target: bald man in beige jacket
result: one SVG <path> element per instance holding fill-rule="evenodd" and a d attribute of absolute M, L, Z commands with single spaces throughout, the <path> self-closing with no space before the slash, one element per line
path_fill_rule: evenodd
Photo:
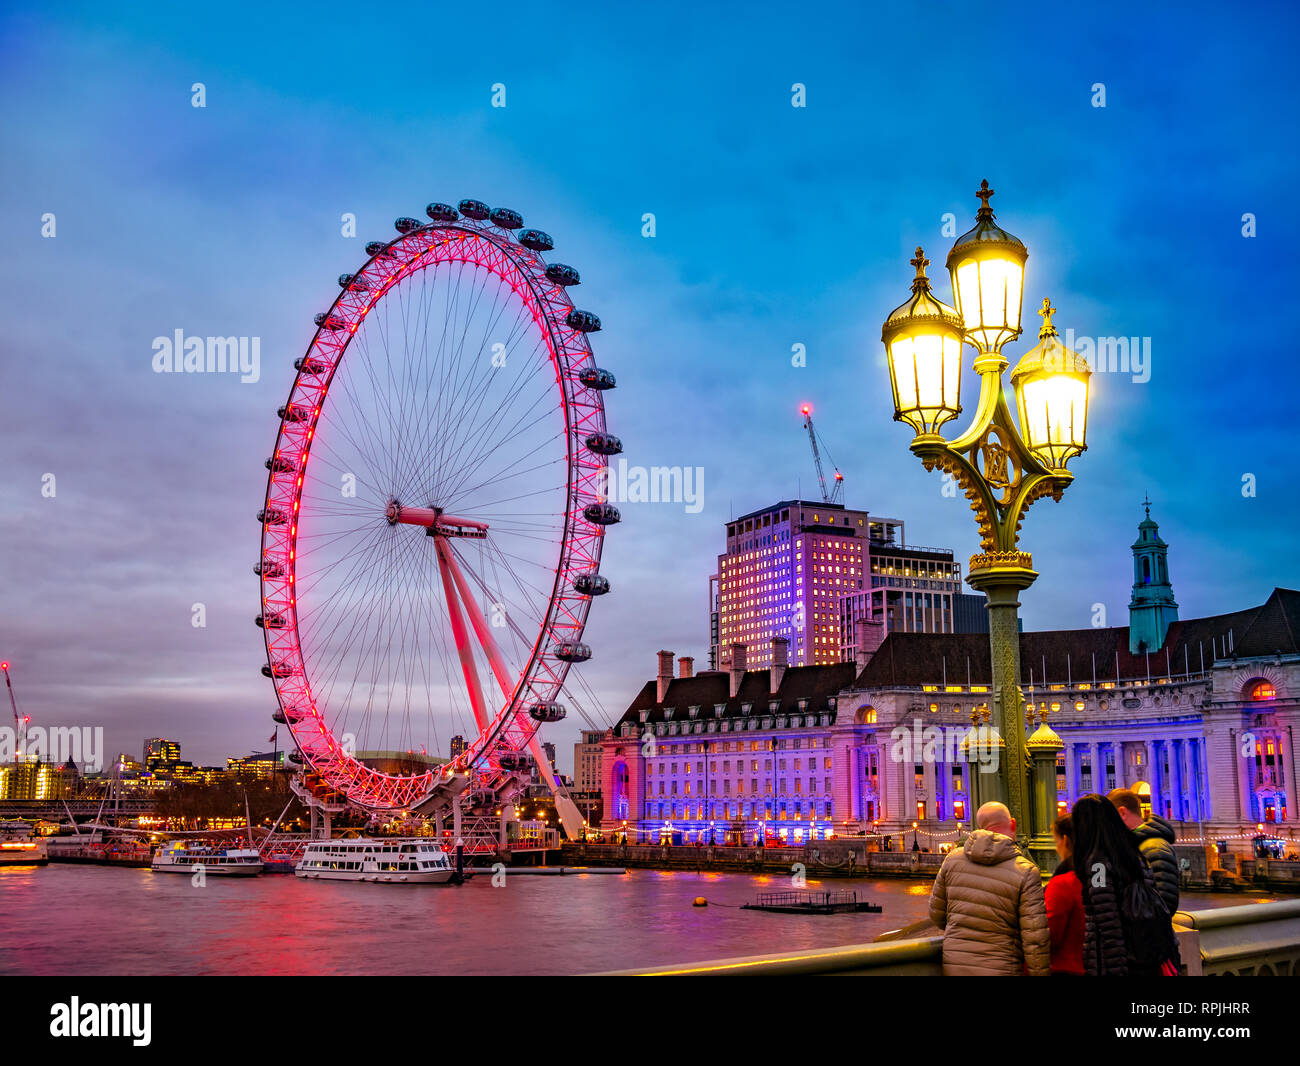
<path fill-rule="evenodd" d="M 929 910 L 932 921 L 943 930 L 943 974 L 965 976 L 1023 975 L 1046 976 L 1050 975 L 1050 934 L 1039 867 L 1021 854 L 1015 843 L 1016 824 L 1005 804 L 993 802 L 982 805 L 976 815 L 976 830 L 946 857 L 933 886 Z"/>

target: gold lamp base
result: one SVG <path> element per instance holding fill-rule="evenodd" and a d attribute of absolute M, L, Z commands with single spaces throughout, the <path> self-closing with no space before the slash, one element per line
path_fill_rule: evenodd
<path fill-rule="evenodd" d="M 1022 590 L 1029 587 L 1038 578 L 1038 573 L 1032 567 L 1032 557 L 1029 553 L 1017 551 L 994 551 L 974 555 L 970 557 L 967 578 L 968 583 L 978 591 L 988 593 L 992 587 L 1006 587 Z"/>

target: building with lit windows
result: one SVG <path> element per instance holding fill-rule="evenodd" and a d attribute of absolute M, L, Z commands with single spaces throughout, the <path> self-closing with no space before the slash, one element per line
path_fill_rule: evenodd
<path fill-rule="evenodd" d="M 785 665 L 786 643 L 777 637 L 769 655 L 774 664 L 762 670 L 744 670 L 743 662 L 729 670 L 673 676 L 671 652 L 659 653 L 660 675 L 647 683 L 602 743 L 603 832 L 620 833 L 626 822 L 629 839 L 750 843 L 763 838 L 796 842 L 843 832 L 850 798 L 853 734 L 836 728 L 838 694 L 851 686 L 855 672 L 851 663 L 796 667 Z"/>
<path fill-rule="evenodd" d="M 255 753 L 243 757 L 227 757 L 227 770 L 230 775 L 256 777 L 273 777 L 277 771 L 286 769 L 286 753 L 283 749 L 272 752 Z"/>
<path fill-rule="evenodd" d="M 710 650 L 709 659 L 709 670 L 716 670 L 720 668 L 720 621 L 720 587 L 721 579 L 720 574 L 715 573 L 709 577 L 709 603 L 710 613 L 709 646 Z"/>
<path fill-rule="evenodd" d="M 716 579 L 716 610 L 711 610 L 711 665 L 727 668 L 730 649 L 737 645 L 746 646 L 748 666 L 769 666 L 773 639 L 786 639 L 792 667 L 830 663 L 840 660 L 840 598 L 848 592 L 863 589 L 872 538 L 889 543 L 902 540 L 903 524 L 898 520 L 871 518 L 866 511 L 850 510 L 841 505 L 787 500 L 727 523 L 725 550 L 719 557 Z M 715 598 L 711 581 L 711 605 Z"/>
<path fill-rule="evenodd" d="M 971 822 L 970 773 L 958 746 L 970 728 L 972 711 L 986 709 L 992 675 L 986 634 L 897 630 L 889 632 L 863 669 L 850 662 L 788 665 L 786 638 L 773 638 L 756 669 L 747 669 L 745 644 L 727 650 L 728 671 L 673 672 L 673 653 L 660 652 L 658 676 L 645 684 L 602 742 L 603 831 L 619 832 L 626 822 L 629 839 L 730 842 L 797 841 L 834 835 L 887 834 L 896 847 L 916 822 L 922 846 L 937 848 Z M 1300 590 L 1277 589 L 1259 606 L 1198 619 L 1178 620 L 1163 588 L 1142 594 L 1145 581 L 1170 584 L 1165 547 L 1148 515 L 1133 551 L 1143 553 L 1149 566 L 1137 565 L 1129 626 L 1020 634 L 1022 689 L 1033 727 L 1045 722 L 1059 737 L 1057 808 L 1067 810 L 1081 795 L 1128 786 L 1155 812 L 1173 822 L 1180 841 L 1216 843 L 1247 853 L 1261 823 L 1272 835 L 1295 838 L 1300 710 Z M 1144 633 L 1134 652 L 1133 628 Z"/>
<path fill-rule="evenodd" d="M 149 770 L 171 769 L 181 763 L 181 745 L 177 742 L 162 738 L 150 738 L 145 740 L 143 745 L 142 764 Z"/>
<path fill-rule="evenodd" d="M 599 791 L 599 787 L 602 757 L 602 747 L 601 742 L 605 735 L 605 730 L 582 730 L 580 742 L 574 744 L 574 791 L 585 793 Z"/>
<path fill-rule="evenodd" d="M 1295 823 L 1294 782 L 1300 767 L 1293 744 L 1300 726 L 1300 592 L 1276 588 L 1264 604 L 1244 611 L 1172 623 L 1158 649 L 1131 654 L 1128 627 L 1021 634 L 1022 691 L 1035 724 L 1045 721 L 1064 743 L 1058 759 L 1058 809 L 1065 811 L 1082 795 L 1124 787 L 1134 789 L 1152 811 L 1174 822 L 1182 839 L 1241 841 L 1258 823 Z M 898 736 L 959 735 L 969 729 L 971 710 L 987 707 L 990 679 L 988 638 L 974 635 L 892 634 L 842 697 L 860 730 L 863 778 L 847 822 L 854 825 L 877 824 L 894 832 L 917 820 L 930 832 L 952 839 L 958 821 L 970 822 L 968 770 L 953 745 L 936 747 L 937 756 L 896 763 Z"/>
<path fill-rule="evenodd" d="M 49 763 L 36 758 L 25 758 L 12 763 L 0 765 L 0 800 L 47 800 L 71 798 L 77 794 L 81 775 L 75 763 L 70 759 L 64 764 Z"/>
<path fill-rule="evenodd" d="M 181 761 L 168 769 L 165 775 L 173 784 L 194 785 L 209 785 L 224 778 L 228 773 L 225 769 L 218 767 L 210 767 L 198 766 L 189 761 Z"/>
<path fill-rule="evenodd" d="M 840 598 L 840 659 L 864 667 L 890 632 L 952 633 L 989 631 L 984 596 L 963 593 L 961 570 L 950 549 L 871 543 L 867 588 L 847 592 Z"/>

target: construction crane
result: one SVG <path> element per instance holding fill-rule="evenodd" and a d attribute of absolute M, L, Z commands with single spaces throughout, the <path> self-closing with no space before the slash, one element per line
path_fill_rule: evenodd
<path fill-rule="evenodd" d="M 823 441 L 819 442 L 813 423 L 810 404 L 804 403 L 800 409 L 804 419 L 804 427 L 808 433 L 822 496 L 823 502 L 829 504 L 840 503 L 843 486 L 843 476 L 836 466 Z M 821 451 L 825 451 L 834 471 L 833 477 L 834 483 L 832 488 L 828 493 L 821 456 Z"/>
<path fill-rule="evenodd" d="M 10 665 L 8 661 L 0 662 L 0 668 L 4 673 L 15 724 L 15 762 L 21 761 L 25 744 L 26 727 L 30 720 L 29 716 L 20 716 L 16 703 L 9 671 Z"/>

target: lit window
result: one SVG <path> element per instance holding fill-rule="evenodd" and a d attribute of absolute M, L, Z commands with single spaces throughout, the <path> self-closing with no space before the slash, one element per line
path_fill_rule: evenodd
<path fill-rule="evenodd" d="M 1276 691 L 1274 685 L 1267 681 L 1257 681 L 1250 689 L 1248 698 L 1252 701 L 1259 701 L 1272 700 L 1276 698 Z"/>

